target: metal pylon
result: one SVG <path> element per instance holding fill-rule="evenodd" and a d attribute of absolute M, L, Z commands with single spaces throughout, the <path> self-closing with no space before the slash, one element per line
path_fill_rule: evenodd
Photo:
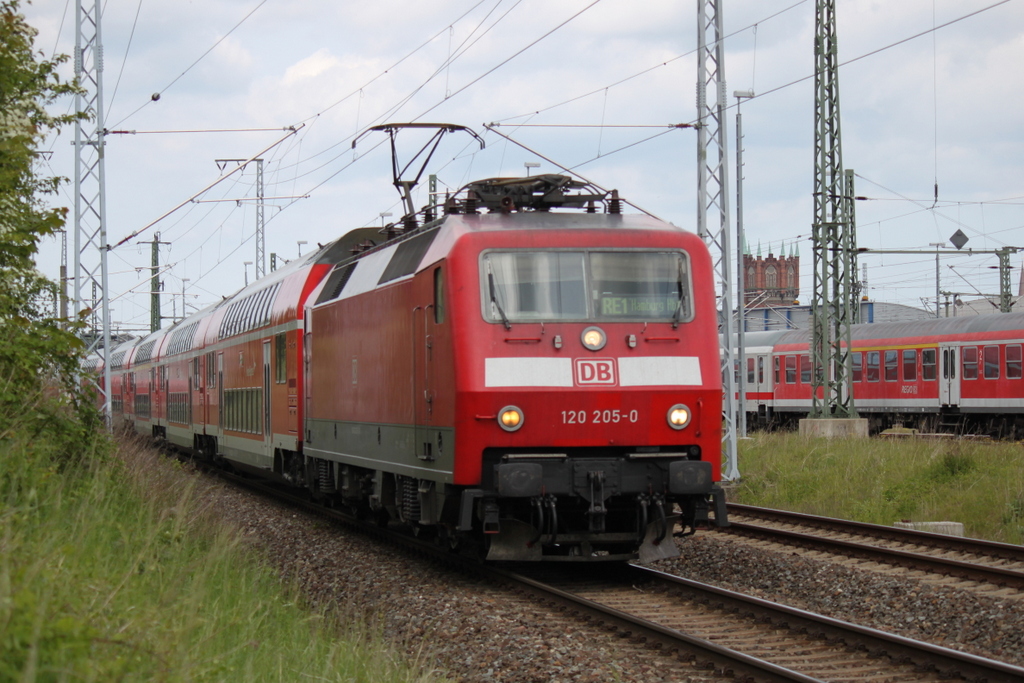
<path fill-rule="evenodd" d="M 74 250 L 74 300 L 72 310 L 76 315 L 87 309 L 99 309 L 100 317 L 90 316 L 93 323 L 85 334 L 90 346 L 103 360 L 103 385 L 101 391 L 104 414 L 109 419 L 111 414 L 109 349 L 111 344 L 108 287 L 106 211 L 105 206 L 104 118 L 102 77 L 103 57 L 100 20 L 101 8 L 99 0 L 94 0 L 91 8 L 84 7 L 83 0 L 76 0 L 76 45 L 74 55 L 75 75 L 84 92 L 76 93 L 76 111 L 89 113 L 89 119 L 77 119 L 75 130 L 75 227 Z M 86 301 L 84 292 L 93 291 L 92 302 Z"/>
<path fill-rule="evenodd" d="M 698 233 L 708 244 L 721 287 L 720 308 L 721 370 L 723 385 L 723 479 L 738 480 L 735 384 L 732 339 L 733 290 L 730 263 L 727 132 L 725 114 L 727 104 L 724 67 L 723 22 L 718 0 L 698 0 L 698 79 L 697 86 Z M 716 226 L 709 226 L 709 214 L 713 220 L 716 213 L 718 218 Z M 716 101 L 708 102 L 709 91 Z"/>
<path fill-rule="evenodd" d="M 266 267 L 265 262 L 265 233 L 264 210 L 264 191 L 263 158 L 255 159 L 257 171 L 257 178 L 256 182 L 257 188 L 256 221 L 256 246 L 255 279 L 259 281 L 265 274 Z"/>
<path fill-rule="evenodd" d="M 849 217 L 853 192 L 847 192 L 842 159 L 839 98 L 835 0 L 816 0 L 815 71 L 815 167 L 813 242 L 812 353 L 813 369 L 811 418 L 854 418 L 856 414 L 850 383 L 852 371 L 850 353 L 853 287 L 856 277 L 851 260 L 855 242 L 854 229 Z"/>

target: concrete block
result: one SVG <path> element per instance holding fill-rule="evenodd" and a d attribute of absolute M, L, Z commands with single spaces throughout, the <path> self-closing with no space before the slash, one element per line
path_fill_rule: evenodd
<path fill-rule="evenodd" d="M 868 422 L 866 418 L 807 418 L 799 421 L 799 432 L 801 436 L 831 438 L 865 438 L 869 436 Z"/>
<path fill-rule="evenodd" d="M 950 521 L 923 522 L 899 521 L 894 524 L 895 528 L 907 529 L 949 535 L 960 537 L 964 537 L 964 524 Z"/>

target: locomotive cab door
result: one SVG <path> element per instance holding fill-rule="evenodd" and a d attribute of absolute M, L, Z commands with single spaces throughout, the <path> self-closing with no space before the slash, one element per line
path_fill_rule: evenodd
<path fill-rule="evenodd" d="M 412 310 L 413 344 L 413 389 L 416 456 L 420 461 L 432 462 L 437 459 L 443 446 L 436 434 L 435 405 L 437 389 L 435 337 L 437 328 L 444 320 L 444 308 L 441 267 L 436 267 L 429 276 L 421 279 L 417 284 L 417 299 L 423 303 Z"/>
<path fill-rule="evenodd" d="M 960 382 L 958 369 L 959 365 L 959 350 L 957 346 L 949 345 L 940 345 L 939 350 L 941 367 L 939 393 L 940 405 L 945 406 L 955 406 L 959 404 L 960 398 Z"/>

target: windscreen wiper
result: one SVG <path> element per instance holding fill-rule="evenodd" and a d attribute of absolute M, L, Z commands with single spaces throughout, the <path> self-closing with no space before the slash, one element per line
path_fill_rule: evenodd
<path fill-rule="evenodd" d="M 511 329 L 511 324 L 496 297 L 496 290 L 494 282 L 493 273 L 488 273 L 488 277 L 490 294 L 490 299 L 497 309 L 500 315 L 505 328 L 507 331 Z"/>
<path fill-rule="evenodd" d="M 684 294 L 682 282 L 678 280 L 679 292 L 679 300 L 673 316 L 673 329 L 677 329 L 679 325 L 684 301 Z"/>

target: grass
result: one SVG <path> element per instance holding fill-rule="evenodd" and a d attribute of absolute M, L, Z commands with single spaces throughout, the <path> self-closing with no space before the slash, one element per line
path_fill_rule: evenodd
<path fill-rule="evenodd" d="M 1024 445 L 1014 442 L 977 442 L 950 440 L 810 439 L 794 433 L 754 433 L 751 439 L 740 441 L 738 461 L 742 479 L 730 493 L 730 501 L 888 525 L 900 520 L 923 521 L 954 521 L 963 523 L 968 536 L 1016 544 L 1024 544 Z"/>
<path fill-rule="evenodd" d="M 168 460 L 155 469 L 140 449 L 115 456 L 99 444 L 73 462 L 55 457 L 44 442 L 8 434 L 0 444 L 0 681 L 426 681 L 429 675 L 403 661 L 369 625 L 341 623 L 325 614 L 309 610 L 235 533 L 210 517 L 189 482 Z"/>

